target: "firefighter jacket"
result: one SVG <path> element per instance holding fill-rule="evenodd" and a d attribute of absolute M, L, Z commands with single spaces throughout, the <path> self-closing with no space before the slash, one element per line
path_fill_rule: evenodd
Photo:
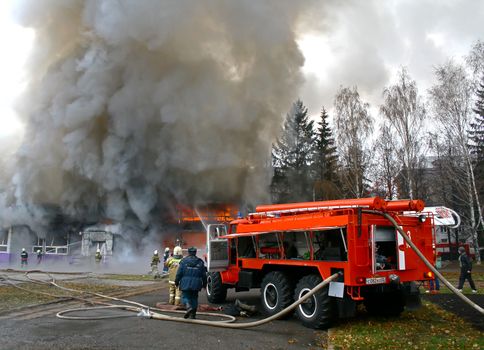
<path fill-rule="evenodd" d="M 179 287 L 180 290 L 185 291 L 200 291 L 201 289 L 206 287 L 207 281 L 207 271 L 203 261 L 199 258 L 193 255 L 190 255 L 181 260 L 176 274 L 175 285 Z"/>
<path fill-rule="evenodd" d="M 96 252 L 95 256 L 95 260 L 97 263 L 101 262 L 102 258 L 102 257 L 101 253 L 97 252 Z"/>
<path fill-rule="evenodd" d="M 181 255 L 175 255 L 171 257 L 166 261 L 165 265 L 168 269 L 169 275 L 169 283 L 171 284 L 175 284 L 175 281 L 178 268 L 180 262 L 183 258 L 183 256 Z"/>
<path fill-rule="evenodd" d="M 157 266 L 160 262 L 160 258 L 158 254 L 154 254 L 152 257 L 151 264 L 151 266 Z"/>
<path fill-rule="evenodd" d="M 20 255 L 21 255 L 21 260 L 23 261 L 27 261 L 28 257 L 28 253 L 26 251 L 22 251 Z"/>

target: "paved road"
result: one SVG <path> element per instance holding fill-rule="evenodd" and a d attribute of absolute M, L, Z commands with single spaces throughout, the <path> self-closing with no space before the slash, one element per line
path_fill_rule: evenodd
<path fill-rule="evenodd" d="M 208 349 L 213 350 L 222 349 L 226 350 L 247 349 L 321 349 L 321 344 L 326 337 L 326 331 L 317 331 L 303 327 L 295 318 L 283 321 L 275 321 L 257 328 L 242 330 L 234 330 L 195 325 L 145 319 L 137 317 L 110 319 L 112 320 L 81 321 L 61 320 L 52 315 L 27 320 L 9 319 L 2 319 L 0 330 L 0 349 L 151 349 L 155 348 L 166 349 Z M 153 307 L 158 301 L 167 301 L 168 293 L 166 288 L 159 292 L 129 298 Z M 257 292 L 238 293 L 236 297 L 255 305 L 258 301 Z M 199 301 L 206 302 L 204 292 Z M 229 294 L 229 301 L 235 300 L 233 294 Z"/>

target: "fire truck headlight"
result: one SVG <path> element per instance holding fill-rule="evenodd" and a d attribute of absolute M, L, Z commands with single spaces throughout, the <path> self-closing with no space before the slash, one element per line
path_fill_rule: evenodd
<path fill-rule="evenodd" d="M 423 215 L 419 215 L 418 218 L 421 223 L 424 223 L 426 221 L 427 217 L 428 216 L 421 214 Z"/>
<path fill-rule="evenodd" d="M 394 274 L 391 274 L 387 277 L 389 277 L 391 283 L 398 284 L 400 283 L 400 277 L 398 275 Z"/>

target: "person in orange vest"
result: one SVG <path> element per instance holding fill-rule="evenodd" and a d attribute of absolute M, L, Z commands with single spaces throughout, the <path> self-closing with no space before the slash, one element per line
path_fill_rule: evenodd
<path fill-rule="evenodd" d="M 168 259 L 165 263 L 165 265 L 168 269 L 169 277 L 169 283 L 170 287 L 169 292 L 169 304 L 177 306 L 181 305 L 181 290 L 175 286 L 175 282 L 176 276 L 179 264 L 183 257 L 182 253 L 182 249 L 179 245 L 174 248 L 174 255 Z"/>

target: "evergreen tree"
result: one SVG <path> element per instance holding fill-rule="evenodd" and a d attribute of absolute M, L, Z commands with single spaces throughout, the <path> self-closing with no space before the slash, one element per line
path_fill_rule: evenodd
<path fill-rule="evenodd" d="M 316 133 L 315 151 L 314 158 L 314 170 L 315 181 L 313 189 L 313 200 L 320 200 L 335 199 L 340 197 L 340 193 L 338 184 L 337 163 L 338 158 L 337 151 L 331 129 L 328 122 L 329 116 L 323 106 L 320 116 Z"/>
<path fill-rule="evenodd" d="M 287 115 L 282 134 L 276 145 L 273 146 L 272 155 L 272 163 L 274 171 L 271 187 L 274 202 L 306 201 L 312 199 L 312 178 L 311 169 L 313 161 L 314 149 L 314 141 L 315 137 L 313 127 L 313 122 L 308 119 L 308 111 L 301 100 L 297 100 L 293 105 L 292 109 Z"/>

